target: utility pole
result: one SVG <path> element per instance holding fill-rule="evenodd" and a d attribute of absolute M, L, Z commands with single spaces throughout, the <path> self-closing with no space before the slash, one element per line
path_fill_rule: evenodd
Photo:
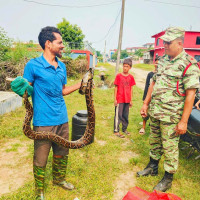
<path fill-rule="evenodd" d="M 105 41 L 104 52 L 104 56 L 103 60 L 104 64 L 106 61 L 106 39 Z"/>
<path fill-rule="evenodd" d="M 118 47 L 117 60 L 115 74 L 117 74 L 119 70 L 120 60 L 121 50 L 122 42 L 123 28 L 124 16 L 125 4 L 125 0 L 122 0 L 122 4 L 121 15 L 120 30 L 118 43 Z"/>

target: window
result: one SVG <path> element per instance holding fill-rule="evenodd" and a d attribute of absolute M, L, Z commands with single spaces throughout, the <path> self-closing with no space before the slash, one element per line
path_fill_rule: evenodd
<path fill-rule="evenodd" d="M 200 45 L 200 36 L 198 36 L 196 40 L 196 45 Z"/>
<path fill-rule="evenodd" d="M 159 39 L 160 41 L 159 37 L 157 40 L 156 46 L 160 45 L 159 44 Z"/>
<path fill-rule="evenodd" d="M 194 57 L 197 61 L 198 63 L 200 60 L 200 55 L 195 55 Z"/>

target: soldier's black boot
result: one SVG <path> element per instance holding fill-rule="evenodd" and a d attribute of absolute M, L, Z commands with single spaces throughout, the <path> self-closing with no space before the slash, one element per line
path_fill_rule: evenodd
<path fill-rule="evenodd" d="M 158 166 L 159 160 L 154 160 L 154 159 L 150 157 L 150 160 L 147 166 L 144 170 L 137 172 L 137 177 L 143 176 L 147 176 L 149 175 L 154 176 L 158 175 Z"/>
<path fill-rule="evenodd" d="M 155 190 L 156 190 L 164 192 L 169 189 L 171 188 L 173 179 L 173 174 L 166 172 L 165 173 L 165 174 L 161 181 L 152 189 Z"/>

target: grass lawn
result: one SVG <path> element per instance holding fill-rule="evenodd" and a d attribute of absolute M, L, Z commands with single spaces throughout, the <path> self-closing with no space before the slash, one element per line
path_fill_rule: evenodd
<path fill-rule="evenodd" d="M 94 100 L 96 115 L 96 120 L 95 139 L 94 143 L 82 149 L 74 150 L 70 150 L 69 159 L 69 163 L 67 171 L 67 180 L 75 185 L 75 190 L 71 191 L 64 191 L 64 190 L 52 185 L 51 165 L 52 159 L 52 153 L 50 154 L 47 166 L 46 175 L 46 186 L 45 191 L 47 200 L 73 200 L 77 197 L 81 200 L 110 200 L 114 199 L 116 184 L 122 174 L 133 171 L 137 169 L 143 169 L 149 161 L 148 155 L 149 149 L 148 143 L 149 125 L 146 130 L 147 134 L 142 136 L 137 133 L 141 127 L 138 123 L 142 121 L 139 112 L 142 105 L 142 97 L 143 91 L 135 86 L 133 90 L 133 108 L 130 109 L 129 121 L 129 125 L 128 129 L 132 134 L 124 139 L 121 139 L 113 135 L 113 129 L 114 107 L 113 103 L 114 95 L 114 88 L 103 90 L 97 87 L 100 80 L 98 75 L 100 72 L 96 69 L 94 78 L 96 87 L 94 90 Z M 180 151 L 180 165 L 178 171 L 175 175 L 172 188 L 168 191 L 177 195 L 184 200 L 196 200 L 200 199 L 200 160 L 193 160 L 197 154 L 186 160 L 186 152 Z M 30 140 L 23 135 L 22 130 L 22 124 L 25 113 L 24 106 L 13 112 L 0 116 L 0 145 L 5 143 L 14 138 L 19 140 L 24 143 Z M 28 179 L 23 187 L 14 192 L 1 196 L 0 200 L 29 200 L 34 198 L 34 185 L 33 181 Z M 81 96 L 77 91 L 65 98 L 68 110 L 70 129 L 71 133 L 71 120 L 73 116 L 77 111 L 86 109 L 84 96 Z M 161 179 L 164 173 L 163 166 L 163 158 L 159 166 L 159 176 L 153 177 L 136 178 L 130 187 L 137 186 L 149 191 L 152 191 L 153 186 Z M 115 68 L 109 64 L 98 63 L 107 69 L 106 74 L 110 83 L 114 81 Z M 32 144 L 28 144 L 29 155 L 26 162 L 31 162 L 33 151 Z M 127 163 L 122 162 L 122 157 L 128 157 L 129 152 L 133 152 L 136 156 L 131 157 Z M 8 151 L 15 151 L 20 145 L 15 145 Z M 72 80 L 68 80 L 69 85 L 73 85 L 76 81 Z"/>
<path fill-rule="evenodd" d="M 137 68 L 142 69 L 148 71 L 153 71 L 155 67 L 153 66 L 155 65 L 143 64 L 136 64 L 132 66 L 135 68 Z"/>

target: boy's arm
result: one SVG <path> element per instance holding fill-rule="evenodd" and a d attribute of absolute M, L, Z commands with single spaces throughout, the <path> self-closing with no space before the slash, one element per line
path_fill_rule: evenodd
<path fill-rule="evenodd" d="M 132 107 L 132 103 L 133 105 L 132 101 L 133 89 L 133 85 L 131 88 L 131 96 L 130 103 L 129 107 Z"/>
<path fill-rule="evenodd" d="M 114 106 L 117 106 L 117 94 L 118 86 L 115 85 L 114 94 Z"/>

